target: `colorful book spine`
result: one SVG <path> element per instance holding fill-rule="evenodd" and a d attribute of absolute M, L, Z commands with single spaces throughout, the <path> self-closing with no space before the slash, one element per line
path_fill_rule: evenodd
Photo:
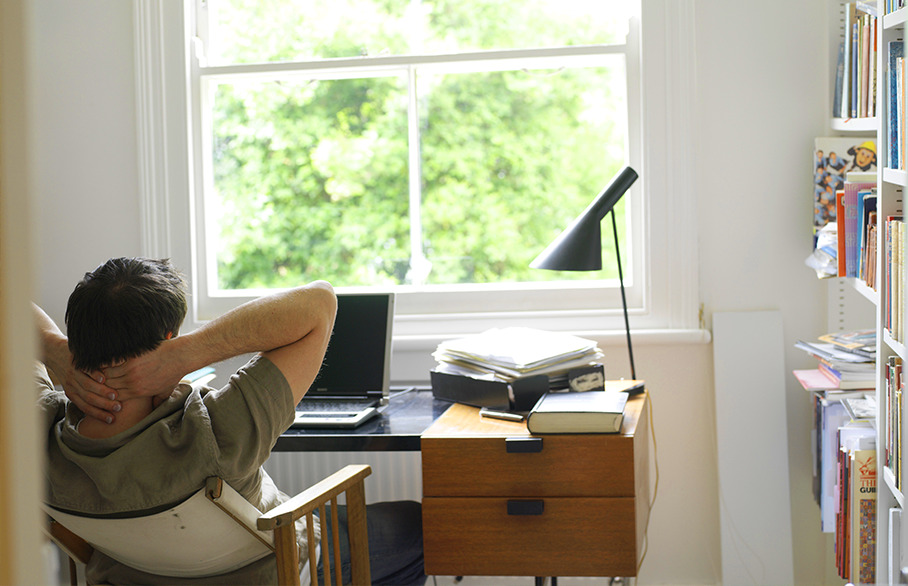
<path fill-rule="evenodd" d="M 889 69 L 888 73 L 889 85 L 888 131 L 889 141 L 888 166 L 894 169 L 901 168 L 899 142 L 899 120 L 901 120 L 899 109 L 899 77 L 897 73 L 900 69 L 899 62 L 903 56 L 903 41 L 899 39 L 888 42 L 888 53 Z"/>
<path fill-rule="evenodd" d="M 893 339 L 900 341 L 903 339 L 903 323 L 901 311 L 904 309 L 902 292 L 904 280 L 903 248 L 904 244 L 904 223 L 901 216 L 889 216 L 885 222 L 882 247 L 884 256 L 880 303 L 883 309 L 882 318 L 884 327 L 888 330 Z"/>
<path fill-rule="evenodd" d="M 859 277 L 859 254 L 861 225 L 861 217 L 864 201 L 862 192 L 868 192 L 875 187 L 876 183 L 861 183 L 845 181 L 843 201 L 844 215 L 846 266 L 846 277 Z M 837 236 L 842 239 L 842 233 Z"/>
<path fill-rule="evenodd" d="M 842 19 L 839 54 L 836 64 L 834 107 L 835 117 L 847 118 L 871 117 L 875 115 L 877 91 L 875 75 L 876 71 L 876 41 L 878 33 L 878 20 L 876 16 L 876 10 L 871 4 L 863 2 L 850 2 L 842 4 Z"/>
<path fill-rule="evenodd" d="M 852 547 L 850 554 L 850 578 L 853 584 L 875 584 L 876 516 L 876 491 L 877 477 L 876 450 L 854 450 L 851 455 L 851 532 L 850 536 Z"/>

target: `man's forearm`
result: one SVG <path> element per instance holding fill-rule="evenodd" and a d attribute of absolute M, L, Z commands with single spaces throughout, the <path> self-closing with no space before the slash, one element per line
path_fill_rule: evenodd
<path fill-rule="evenodd" d="M 71 359 L 66 337 L 55 323 L 40 307 L 33 303 L 33 314 L 39 333 L 41 360 L 51 371 L 58 375 Z"/>
<path fill-rule="evenodd" d="M 295 343 L 315 331 L 330 333 L 336 307 L 336 300 L 331 286 L 327 282 L 317 281 L 304 286 L 249 301 L 193 331 L 163 342 L 158 349 L 129 360 L 125 364 L 104 370 L 108 377 L 107 385 L 123 391 L 122 396 L 167 395 L 184 375 L 200 368 L 248 353 L 269 351 Z"/>
<path fill-rule="evenodd" d="M 191 370 L 247 353 L 264 352 L 285 346 L 303 338 L 322 322 L 329 313 L 333 319 L 334 297 L 333 290 L 327 282 L 317 281 L 305 286 L 250 301 L 234 309 L 183 337 L 183 354 Z"/>

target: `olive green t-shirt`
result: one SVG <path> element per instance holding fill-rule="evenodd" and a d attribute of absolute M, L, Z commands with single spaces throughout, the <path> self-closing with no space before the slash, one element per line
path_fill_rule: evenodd
<path fill-rule="evenodd" d="M 287 500 L 261 467 L 281 433 L 292 423 L 294 408 L 291 390 L 282 373 L 267 358 L 256 356 L 234 374 L 222 389 L 181 384 L 168 399 L 137 425 L 111 438 L 90 439 L 80 435 L 76 427 L 84 414 L 59 391 L 55 390 L 42 364 L 36 374 L 47 435 L 46 501 L 50 506 L 78 514 L 105 516 L 138 516 L 164 510 L 182 501 L 200 489 L 209 476 L 219 476 L 263 512 Z M 86 571 L 91 580 L 115 582 L 182 582 L 173 578 L 155 577 L 133 570 L 96 552 Z M 273 583 L 277 572 L 272 555 L 213 581 L 217 583 Z"/>

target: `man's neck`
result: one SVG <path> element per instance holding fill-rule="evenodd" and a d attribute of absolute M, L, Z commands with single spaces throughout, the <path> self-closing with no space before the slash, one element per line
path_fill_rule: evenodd
<path fill-rule="evenodd" d="M 78 426 L 79 433 L 86 437 L 96 439 L 112 437 L 134 426 L 147 416 L 153 410 L 152 397 L 143 397 L 127 400 L 121 402 L 122 408 L 116 415 L 113 424 L 86 415 Z"/>

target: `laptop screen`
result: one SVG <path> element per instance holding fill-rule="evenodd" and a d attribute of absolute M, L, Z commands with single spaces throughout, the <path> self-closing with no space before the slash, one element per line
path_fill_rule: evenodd
<path fill-rule="evenodd" d="M 304 398 L 328 397 L 353 398 L 387 398 L 390 384 L 390 362 L 394 300 L 393 293 L 369 294 L 337 294 L 338 306 L 333 333 L 320 372 Z"/>

